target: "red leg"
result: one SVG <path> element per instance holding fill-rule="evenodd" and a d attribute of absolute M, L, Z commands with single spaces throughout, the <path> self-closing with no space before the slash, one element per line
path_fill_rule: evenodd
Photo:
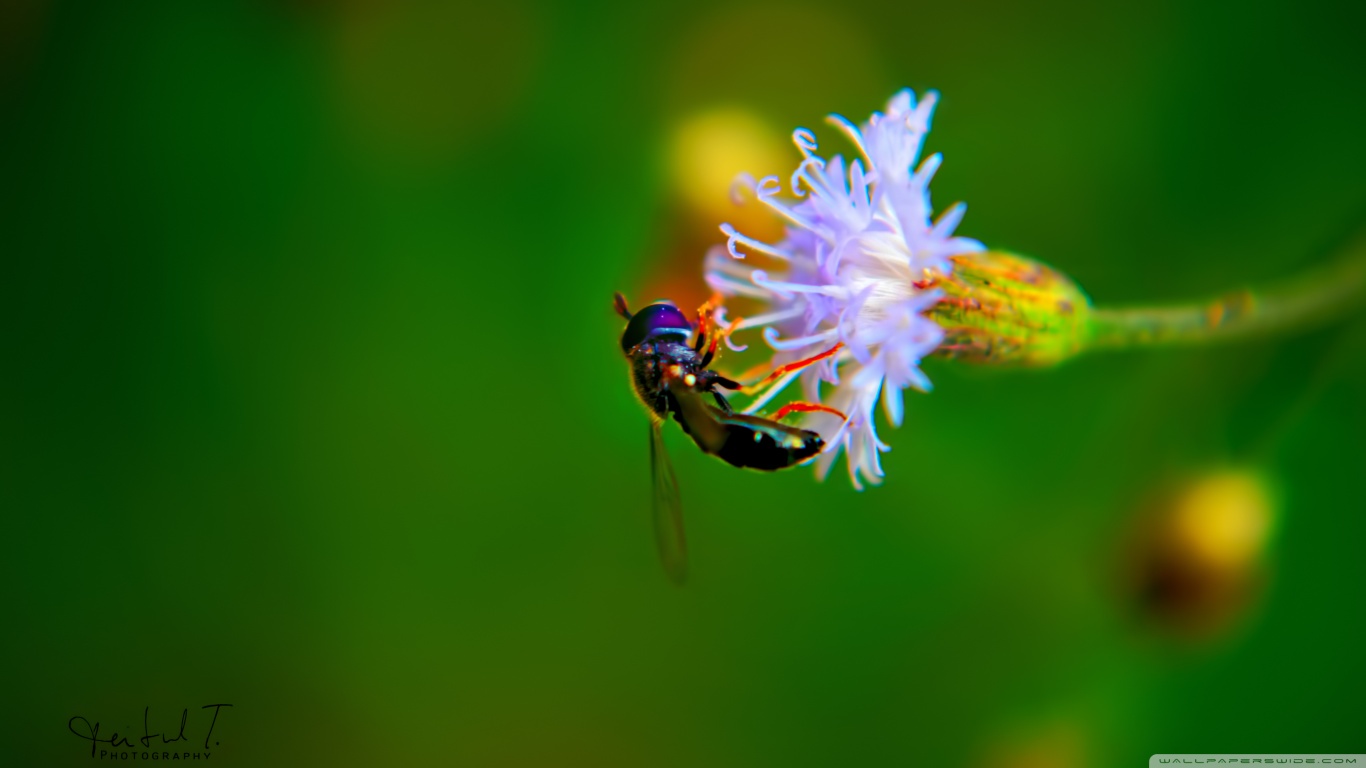
<path fill-rule="evenodd" d="M 700 306 L 697 311 L 698 318 L 697 335 L 694 345 L 694 351 L 700 354 L 712 335 L 711 322 L 715 309 L 720 303 L 722 298 L 719 293 L 713 293 L 706 303 Z"/>
<path fill-rule="evenodd" d="M 778 367 L 762 380 L 745 388 L 748 393 L 793 371 L 800 370 L 822 360 L 826 359 L 836 354 L 843 346 L 842 342 L 837 342 L 833 347 L 814 356 Z"/>
<path fill-rule="evenodd" d="M 693 346 L 694 352 L 700 354 L 705 344 L 708 333 L 709 320 L 708 315 L 699 308 L 696 332 L 696 337 Z"/>
<path fill-rule="evenodd" d="M 744 317 L 737 317 L 729 323 L 726 328 L 713 334 L 708 346 L 707 351 L 701 363 L 703 367 L 708 366 L 715 356 L 720 341 L 732 334 Z"/>
<path fill-rule="evenodd" d="M 796 401 L 783 406 L 776 412 L 772 418 L 774 420 L 779 420 L 790 413 L 795 412 L 823 412 L 835 415 L 846 421 L 848 417 L 840 411 L 831 407 L 804 401 Z"/>
<path fill-rule="evenodd" d="M 762 375 L 768 367 L 768 363 L 760 363 L 746 370 L 742 373 L 732 378 L 742 382 Z M 748 388 L 744 385 L 742 385 L 738 388 L 743 391 Z"/>

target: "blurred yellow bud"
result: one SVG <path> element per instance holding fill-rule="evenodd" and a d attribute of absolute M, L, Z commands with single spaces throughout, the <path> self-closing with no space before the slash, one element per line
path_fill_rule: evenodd
<path fill-rule="evenodd" d="M 1265 480 L 1258 474 L 1246 471 L 1230 470 L 1203 477 L 1193 483 L 1178 497 L 1172 510 L 1171 529 L 1174 540 L 1192 556 L 1215 568 L 1234 569 L 1245 567 L 1261 555 L 1272 529 L 1273 517 L 1272 495 Z"/>
<path fill-rule="evenodd" d="M 1214 637 L 1233 625 L 1261 592 L 1265 579 L 1264 557 L 1276 523 L 1277 505 L 1271 483 L 1262 473 L 1249 469 L 1224 469 L 1210 472 L 1179 484 L 1160 495 L 1143 519 L 1132 543 L 1133 596 L 1140 611 L 1162 629 L 1196 639 Z"/>
<path fill-rule="evenodd" d="M 690 216 L 704 223 L 708 238 L 714 237 L 716 221 L 730 221 L 763 237 L 779 238 L 782 233 L 781 221 L 774 218 L 764 206 L 753 204 L 753 200 L 737 202 L 731 191 L 736 180 L 742 173 L 757 171 L 764 175 L 777 172 L 790 164 L 788 157 L 790 150 L 786 135 L 771 128 L 752 112 L 734 108 L 721 108 L 696 114 L 678 125 L 671 140 L 669 152 L 669 172 L 671 183 Z"/>

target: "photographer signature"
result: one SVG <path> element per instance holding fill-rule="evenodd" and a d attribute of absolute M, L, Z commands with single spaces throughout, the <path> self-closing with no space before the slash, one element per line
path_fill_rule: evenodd
<path fill-rule="evenodd" d="M 91 756 L 95 757 L 97 745 L 101 743 L 108 744 L 110 748 L 121 747 L 136 748 L 139 741 L 143 748 L 151 748 L 154 738 L 160 738 L 160 746 L 188 740 L 186 730 L 189 708 L 183 709 L 178 732 L 173 736 L 169 736 L 165 733 L 151 733 L 149 722 L 150 707 L 144 707 L 144 734 L 140 737 L 113 732 L 106 738 L 100 738 L 100 723 L 96 722 L 92 725 L 85 717 L 73 716 L 68 722 L 68 729 L 76 735 L 91 742 Z M 210 750 L 210 742 L 221 708 L 231 707 L 231 704 L 206 704 L 200 709 L 213 709 L 213 715 L 204 738 L 204 751 Z M 138 741 L 130 741 L 131 737 Z"/>

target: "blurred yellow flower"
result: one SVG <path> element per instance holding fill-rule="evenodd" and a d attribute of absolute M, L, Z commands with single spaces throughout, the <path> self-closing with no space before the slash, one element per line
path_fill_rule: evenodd
<path fill-rule="evenodd" d="M 1274 519 L 1273 493 L 1262 475 L 1246 470 L 1225 470 L 1197 479 L 1178 496 L 1171 511 L 1171 532 L 1175 543 L 1196 558 L 1212 567 L 1229 570 L 1245 567 L 1260 557 L 1272 532 Z"/>
<path fill-rule="evenodd" d="M 729 193 L 737 177 L 752 168 L 774 173 L 787 165 L 785 135 L 766 124 L 754 113 L 738 108 L 719 108 L 698 113 L 680 123 L 673 132 L 668 153 L 668 170 L 670 182 L 690 216 L 706 223 L 708 237 L 714 234 L 714 221 L 733 220 L 768 237 L 779 237 L 782 231 L 782 224 L 759 206 L 739 205 Z"/>

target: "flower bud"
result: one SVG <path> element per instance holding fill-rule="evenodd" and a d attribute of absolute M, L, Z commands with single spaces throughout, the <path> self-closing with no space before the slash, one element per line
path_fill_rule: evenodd
<path fill-rule="evenodd" d="M 1268 560 L 1279 517 L 1279 495 L 1272 479 L 1254 467 L 1236 467 L 1202 473 L 1157 492 L 1142 508 L 1127 539 L 1125 591 L 1135 611 L 1163 633 L 1193 641 L 1216 639 L 1236 626 L 1263 595 L 1268 577 Z"/>
<path fill-rule="evenodd" d="M 1037 261 L 997 250 L 952 256 L 953 269 L 950 275 L 935 274 L 928 278 L 945 296 L 926 314 L 943 328 L 946 335 L 935 355 L 978 363 L 1044 366 L 1058 363 L 1083 350 L 1090 300 L 1069 277 Z"/>

